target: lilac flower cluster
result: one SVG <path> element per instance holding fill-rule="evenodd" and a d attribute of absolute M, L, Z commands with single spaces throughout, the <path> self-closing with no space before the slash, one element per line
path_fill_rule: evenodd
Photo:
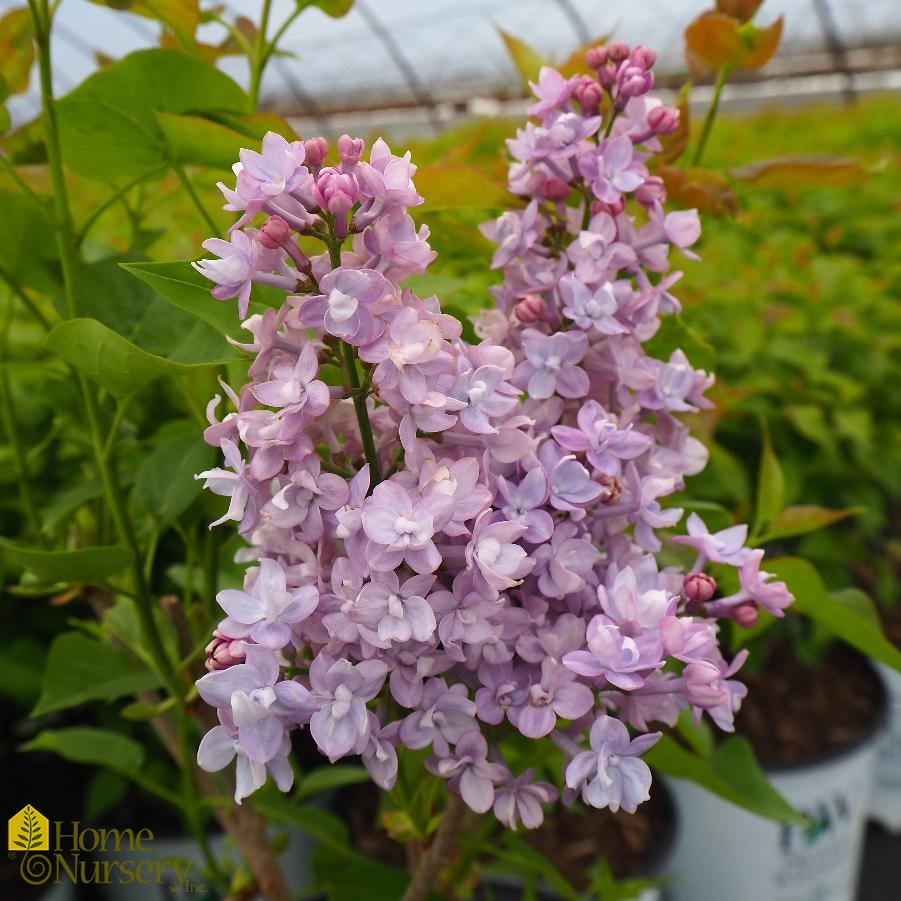
<path fill-rule="evenodd" d="M 214 771 L 237 759 L 237 801 L 261 786 L 269 772 L 282 790 L 290 786 L 289 733 L 304 725 L 329 760 L 359 754 L 377 785 L 390 790 L 397 776 L 399 748 L 432 749 L 425 765 L 477 812 L 492 810 L 507 826 L 537 827 L 557 791 L 528 771 L 514 775 L 501 758 L 501 741 L 512 734 L 553 741 L 563 750 L 563 800 L 632 811 L 647 797 L 652 775 L 640 756 L 661 736 L 648 723 L 670 724 L 686 706 L 729 730 L 745 689 L 734 677 L 744 655 L 727 661 L 718 645 L 718 617 L 749 624 L 760 606 L 780 616 L 792 596 L 760 570 L 761 552 L 745 547 L 746 526 L 711 534 L 694 513 L 680 542 L 698 551 L 690 572 L 658 567 L 659 531 L 677 526 L 683 512 L 661 503 L 706 463 L 706 451 L 677 416 L 701 408 L 711 376 L 692 368 L 681 350 L 659 361 L 641 347 L 679 306 L 669 290 L 680 274 L 668 272 L 671 247 L 688 255 L 700 232 L 696 211 L 666 212 L 664 185 L 647 170 L 661 134 L 676 126 L 676 113 L 650 97 L 652 52 L 613 43 L 587 55 L 594 75 L 568 78 L 547 67 L 540 74 L 531 121 L 511 142 L 510 191 L 528 202 L 482 227 L 505 279 L 493 290 L 497 306 L 477 317 L 478 345 L 462 340 L 460 323 L 400 284 L 433 260 L 426 227 L 417 227 L 407 210 L 421 202 L 411 180 L 416 167 L 378 140 L 365 161 L 363 141 L 342 136 L 333 166 L 324 139 L 291 142 L 269 133 L 260 152 L 242 151 L 234 191 L 221 185 L 230 209 L 242 213 L 229 239 L 205 242 L 218 259 L 198 263 L 219 299 L 236 298 L 243 319 L 254 283 L 280 287 L 287 295 L 281 307 L 245 318 L 255 358 L 240 392 L 224 388 L 235 410 L 218 420 L 211 402 L 206 439 L 222 449 L 226 467 L 201 474 L 210 490 L 231 499 L 221 522 L 233 520 L 248 543 L 238 559 L 250 563 L 243 588 L 218 594 L 226 617 L 217 627 L 198 689 L 221 721 L 200 743 L 199 765 Z M 741 590 L 721 598 L 707 562 L 735 567 Z"/>

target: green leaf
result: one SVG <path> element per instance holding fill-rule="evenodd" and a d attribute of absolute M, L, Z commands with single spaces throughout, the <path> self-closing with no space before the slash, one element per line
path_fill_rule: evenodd
<path fill-rule="evenodd" d="M 228 171 L 237 160 L 239 152 L 248 142 L 247 137 L 230 128 L 199 116 L 177 115 L 157 110 L 155 117 L 169 149 L 170 158 L 179 164 L 204 166 Z"/>
<path fill-rule="evenodd" d="M 517 71 L 524 86 L 528 87 L 530 80 L 537 78 L 542 67 L 553 63 L 526 43 L 503 29 L 496 26 L 496 30 L 504 43 L 506 49 Z"/>
<path fill-rule="evenodd" d="M 773 450 L 768 430 L 764 428 L 763 443 L 759 467 L 753 535 L 758 535 L 783 512 L 785 500 L 785 482 L 782 469 Z"/>
<path fill-rule="evenodd" d="M 52 730 L 43 730 L 33 739 L 20 747 L 21 751 L 51 751 L 72 762 L 99 766 L 124 775 L 131 775 L 139 773 L 144 761 L 144 751 L 139 743 L 119 733 L 110 730 L 82 727 Z"/>
<path fill-rule="evenodd" d="M 84 314 L 98 321 L 143 350 L 175 363 L 196 364 L 218 364 L 242 358 L 241 352 L 229 345 L 219 331 L 197 317 L 176 309 L 153 291 L 149 285 L 138 283 L 113 260 L 104 260 L 86 267 L 85 277 L 92 289 L 86 300 Z"/>
<path fill-rule="evenodd" d="M 47 293 L 55 292 L 59 283 L 59 266 L 53 241 L 48 238 L 54 233 L 46 209 L 35 203 L 31 198 L 20 192 L 0 191 L 0 207 L 5 211 L 0 220 L 0 268 L 15 281 L 27 287 L 32 287 Z"/>
<path fill-rule="evenodd" d="M 120 715 L 125 719 L 137 722 L 144 722 L 150 720 L 172 708 L 175 703 L 175 699 L 170 697 L 155 704 L 148 704 L 138 701 L 133 702 L 127 705 L 120 711 Z"/>
<path fill-rule="evenodd" d="M 485 209 L 508 207 L 516 203 L 516 198 L 509 194 L 505 186 L 493 181 L 477 168 L 463 165 L 438 164 L 419 168 L 416 177 L 416 186 L 426 200 L 420 208 L 424 214 L 440 210 Z"/>
<path fill-rule="evenodd" d="M 198 59 L 173 50 L 153 49 L 132 53 L 112 66 L 94 74 L 58 103 L 57 110 L 67 164 L 76 172 L 105 181 L 139 176 L 170 161 L 170 150 L 156 117 L 155 112 L 198 116 L 218 112 L 241 114 L 246 108 L 246 96 L 239 86 L 222 72 Z M 103 141 L 96 140 L 98 133 L 103 135 Z"/>
<path fill-rule="evenodd" d="M 675 349 L 682 349 L 692 366 L 710 372 L 715 368 L 716 354 L 711 344 L 686 323 L 681 316 L 669 315 L 661 318 L 660 327 L 653 337 L 643 345 L 647 353 L 655 358 L 666 361 Z"/>
<path fill-rule="evenodd" d="M 662 773 L 671 777 L 689 779 L 728 801 L 766 818 L 789 824 L 806 825 L 806 819 L 792 807 L 769 783 L 758 764 L 749 743 L 744 737 L 731 736 L 708 757 L 702 757 L 684 748 L 668 735 L 664 735 L 651 750 L 643 756 L 647 763 Z"/>
<path fill-rule="evenodd" d="M 357 857 L 356 853 L 352 850 L 347 826 L 340 818 L 318 806 L 308 804 L 298 805 L 285 796 L 268 793 L 267 797 L 259 794 L 254 797 L 254 807 L 264 816 L 275 821 L 293 824 L 331 850 L 346 859 Z"/>
<path fill-rule="evenodd" d="M 299 800 L 305 799 L 315 795 L 352 785 L 368 782 L 370 778 L 368 772 L 364 767 L 349 765 L 333 765 L 316 769 L 303 777 L 295 793 L 295 797 Z"/>
<path fill-rule="evenodd" d="M 162 297 L 173 305 L 208 323 L 223 334 L 245 342 L 249 335 L 241 326 L 234 301 L 224 302 L 213 299 L 210 294 L 211 283 L 191 267 L 190 261 L 121 263 L 121 267 L 150 286 Z M 262 312 L 265 307 L 251 302 L 249 314 Z"/>
<path fill-rule="evenodd" d="M 24 547 L 4 539 L 0 538 L 0 547 L 6 557 L 13 560 L 46 584 L 66 583 L 103 585 L 111 578 L 121 573 L 132 561 L 131 551 L 121 546 L 98 547 L 61 551 L 47 551 Z"/>
<path fill-rule="evenodd" d="M 83 318 L 66 321 L 56 326 L 44 339 L 45 346 L 117 397 L 124 397 L 144 387 L 158 378 L 179 375 L 189 370 L 189 365 L 180 364 L 146 352 L 94 319 Z"/>
<path fill-rule="evenodd" d="M 758 539 L 758 543 L 796 536 L 819 530 L 852 516 L 862 513 L 864 508 L 829 509 L 812 505 L 797 505 L 786 508 L 774 518 L 765 534 Z"/>
<path fill-rule="evenodd" d="M 901 652 L 887 639 L 879 626 L 873 622 L 871 617 L 857 611 L 853 606 L 832 597 L 816 569 L 808 561 L 798 558 L 785 557 L 765 560 L 766 570 L 785 582 L 796 598 L 789 610 L 807 617 L 820 625 L 836 637 L 853 646 L 863 653 L 901 672 Z"/>
<path fill-rule="evenodd" d="M 301 9 L 306 8 L 314 7 L 318 8 L 332 18 L 340 18 L 347 14 L 353 7 L 355 0 L 294 0 Z"/>
<path fill-rule="evenodd" d="M 552 888 L 556 894 L 567 901 L 579 901 L 580 895 L 547 857 L 526 842 L 516 833 L 505 831 L 503 837 L 503 847 L 491 846 L 490 851 L 503 863 L 513 865 L 514 871 L 520 873 L 524 870 L 536 874 Z"/>
<path fill-rule="evenodd" d="M 158 687 L 160 681 L 151 671 L 135 669 L 129 658 L 107 645 L 91 639 L 79 632 L 68 632 L 56 637 L 49 650 L 42 682 L 41 696 L 30 715 L 34 717 L 94 700 L 112 700 L 122 696 Z"/>
<path fill-rule="evenodd" d="M 136 474 L 134 489 L 134 496 L 160 524 L 169 524 L 188 508 L 201 489 L 201 483 L 194 478 L 195 474 L 208 469 L 215 464 L 216 450 L 205 443 L 200 435 L 188 434 L 176 438 L 156 448 L 144 458 Z"/>

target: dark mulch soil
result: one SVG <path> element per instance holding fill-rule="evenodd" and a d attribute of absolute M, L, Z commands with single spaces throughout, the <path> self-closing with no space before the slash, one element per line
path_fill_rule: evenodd
<path fill-rule="evenodd" d="M 744 679 L 749 690 L 736 719 L 736 731 L 748 737 L 762 763 L 779 766 L 829 756 L 866 738 L 878 724 L 884 698 L 884 690 L 872 667 L 859 654 L 844 646 L 834 645 L 818 668 L 811 669 L 800 662 L 789 646 L 781 645 L 774 649 L 762 671 Z"/>
<path fill-rule="evenodd" d="M 539 829 L 522 833 L 523 837 L 550 860 L 574 886 L 585 889 L 587 883 L 586 872 L 603 856 L 618 879 L 647 874 L 664 851 L 674 832 L 674 811 L 672 801 L 659 784 L 655 781 L 650 801 L 640 806 L 636 814 L 612 813 L 608 810 L 588 810 L 579 805 L 570 810 L 559 807 L 547 817 Z M 373 785 L 365 784 L 340 794 L 336 811 L 348 823 L 354 845 L 363 854 L 399 868 L 407 868 L 404 848 L 375 826 L 377 816 L 378 794 Z"/>
<path fill-rule="evenodd" d="M 581 889 L 587 886 L 586 872 L 601 858 L 605 858 L 617 879 L 647 875 L 657 857 L 661 857 L 674 829 L 672 802 L 655 780 L 650 801 L 639 806 L 635 814 L 589 809 L 579 805 L 570 810 L 560 808 L 547 818 L 540 828 L 524 835 L 526 840 L 548 857 L 571 883 Z"/>
<path fill-rule="evenodd" d="M 896 646 L 901 647 L 901 603 L 897 603 L 891 608 L 883 608 L 881 611 L 884 630 L 887 636 Z"/>

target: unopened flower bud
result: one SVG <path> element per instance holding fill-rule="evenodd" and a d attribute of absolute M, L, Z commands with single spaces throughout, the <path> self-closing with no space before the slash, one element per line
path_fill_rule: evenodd
<path fill-rule="evenodd" d="M 598 200 L 593 200 L 590 207 L 592 216 L 601 213 L 606 213 L 613 217 L 618 216 L 625 209 L 625 197 L 620 197 L 615 202 L 609 203 Z"/>
<path fill-rule="evenodd" d="M 600 46 L 591 48 L 586 52 L 585 59 L 585 63 L 589 69 L 597 70 L 605 66 L 608 58 L 608 53 L 606 47 Z"/>
<path fill-rule="evenodd" d="M 542 197 L 548 200 L 555 201 L 561 201 L 566 199 L 571 194 L 571 187 L 566 181 L 556 176 L 549 176 L 541 185 L 539 190 Z"/>
<path fill-rule="evenodd" d="M 365 149 L 365 142 L 360 138 L 353 138 L 344 133 L 338 140 L 338 151 L 340 159 L 345 167 L 350 168 L 354 166 L 360 159 Z"/>
<path fill-rule="evenodd" d="M 305 162 L 310 166 L 314 167 L 321 166 L 328 154 L 328 143 L 324 137 L 317 137 L 304 141 L 305 155 Z"/>
<path fill-rule="evenodd" d="M 717 589 L 717 584 L 714 578 L 704 573 L 698 572 L 693 572 L 686 575 L 683 582 L 683 592 L 686 598 L 689 602 L 700 603 L 705 603 L 713 598 Z"/>
<path fill-rule="evenodd" d="M 634 195 L 637 201 L 643 206 L 647 208 L 651 207 L 656 203 L 661 203 L 665 200 L 666 192 L 663 180 L 658 176 L 649 176 L 635 191 Z"/>
<path fill-rule="evenodd" d="M 630 49 L 627 43 L 621 42 L 612 42 L 607 45 L 607 53 L 610 60 L 616 63 L 626 60 L 630 54 Z"/>
<path fill-rule="evenodd" d="M 514 314 L 519 321 L 526 324 L 538 321 L 543 315 L 545 311 L 545 304 L 542 298 L 537 295 L 531 294 L 527 294 L 517 303 L 514 309 Z"/>
<path fill-rule="evenodd" d="M 633 49 L 631 56 L 633 64 L 640 66 L 647 70 L 651 69 L 656 62 L 657 56 L 655 51 L 649 48 L 639 46 Z"/>
<path fill-rule="evenodd" d="M 647 116 L 648 125 L 656 134 L 661 135 L 669 134 L 673 132 L 678 128 L 679 122 L 679 111 L 674 108 L 661 105 L 651 109 Z"/>
<path fill-rule="evenodd" d="M 213 638 L 205 649 L 206 656 L 205 667 L 208 671 L 222 670 L 244 662 L 245 656 L 245 644 L 243 640 L 230 638 L 217 628 L 213 634 Z"/>
<path fill-rule="evenodd" d="M 573 92 L 573 96 L 581 106 L 583 111 L 586 115 L 592 115 L 597 113 L 603 95 L 603 91 L 599 83 L 595 79 L 585 76 L 579 80 Z"/>
<path fill-rule="evenodd" d="M 287 222 L 282 218 L 278 216 L 270 216 L 263 224 L 260 228 L 257 236 L 260 243 L 267 249 L 276 249 L 284 245 L 291 237 L 291 228 Z"/>
<path fill-rule="evenodd" d="M 337 169 L 329 167 L 322 170 L 317 177 L 316 190 L 322 206 L 330 212 L 336 214 L 346 213 L 359 198 L 359 186 L 354 175 L 341 172 Z"/>
<path fill-rule="evenodd" d="M 749 628 L 755 624 L 759 618 L 759 610 L 757 604 L 751 601 L 736 605 L 731 611 L 732 617 L 738 625 L 744 628 Z"/>
<path fill-rule="evenodd" d="M 608 474 L 602 474 L 597 480 L 607 491 L 607 495 L 601 498 L 601 503 L 608 506 L 613 506 L 620 502 L 622 494 L 622 485 L 619 479 Z"/>

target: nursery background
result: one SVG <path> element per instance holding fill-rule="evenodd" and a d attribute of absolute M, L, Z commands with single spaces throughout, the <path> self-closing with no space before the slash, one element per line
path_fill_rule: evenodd
<path fill-rule="evenodd" d="M 305 734 L 293 739 L 291 791 L 282 795 L 271 782 L 236 806 L 228 772 L 208 774 L 195 765 L 198 742 L 217 721 L 194 687 L 218 653 L 216 593 L 241 587 L 248 558 L 234 530 L 208 528 L 229 506 L 194 477 L 222 465 L 216 442 L 204 442 L 209 398 L 246 381 L 248 331 L 192 266 L 207 239 L 226 237 L 238 214 L 221 209 L 238 153 L 273 131 L 290 141 L 351 134 L 411 155 L 434 263 L 404 283 L 463 322 L 463 338 L 477 342 L 472 318 L 493 305 L 495 246 L 478 227 L 516 204 L 507 192 L 508 140 L 525 124 L 541 66 L 556 66 L 567 78 L 583 72 L 586 49 L 615 42 L 656 50 L 654 94 L 679 113 L 660 148 L 658 175 L 673 210 L 698 209 L 703 229 L 675 290 L 682 307 L 647 343 L 660 360 L 681 347 L 694 366 L 717 375 L 706 407 L 685 421 L 709 450 L 709 464 L 663 503 L 703 517 L 712 533 L 750 522 L 750 543 L 767 551 L 765 566 L 797 599 L 784 620 L 756 608 L 751 620 L 722 625 L 729 655 L 752 651 L 741 676 L 752 687 L 738 734 L 723 741 L 687 716 L 646 757 L 657 775 L 694 783 L 771 825 L 784 849 L 842 829 L 843 808 L 804 807 L 771 781 L 779 768 L 878 734 L 872 807 L 853 814 L 859 837 L 840 839 L 850 849 L 851 899 L 888 899 L 901 873 L 901 735 L 891 673 L 901 668 L 901 307 L 901 12 L 893 0 L 683 0 L 679 2 L 321 0 L 218 4 L 188 0 L 32 0 L 0 4 L 0 459 L 0 622 L 7 637 L 0 663 L 3 793 L 8 819 L 30 808 L 53 822 L 93 829 L 150 829 L 159 859 L 195 861 L 189 879 L 174 867 L 153 871 L 149 888 L 222 897 L 399 898 L 437 843 L 443 804 L 434 790 L 420 791 L 424 755 L 404 761 L 390 798 L 376 797 L 357 756 L 330 765 Z M 641 828 L 573 863 L 552 853 L 573 837 L 563 828 L 545 842 L 509 830 L 496 840 L 488 811 L 434 881 L 433 897 L 648 897 L 690 882 L 664 863 L 632 872 L 618 865 Z M 96 898 L 113 890 L 91 869 L 101 852 L 82 847 L 89 868 L 73 879 L 23 878 L 25 858 L 12 844 L 0 870 L 0 897 Z M 509 762 L 550 773 L 560 752 L 515 747 Z M 666 540 L 659 565 L 687 565 L 678 541 Z M 768 672 L 783 677 L 772 701 L 753 699 Z M 388 847 L 360 829 L 358 807 L 391 839 Z M 255 287 L 253 313 L 277 305 L 270 285 Z M 890 699 L 870 673 L 856 670 L 864 656 L 880 665 Z"/>

